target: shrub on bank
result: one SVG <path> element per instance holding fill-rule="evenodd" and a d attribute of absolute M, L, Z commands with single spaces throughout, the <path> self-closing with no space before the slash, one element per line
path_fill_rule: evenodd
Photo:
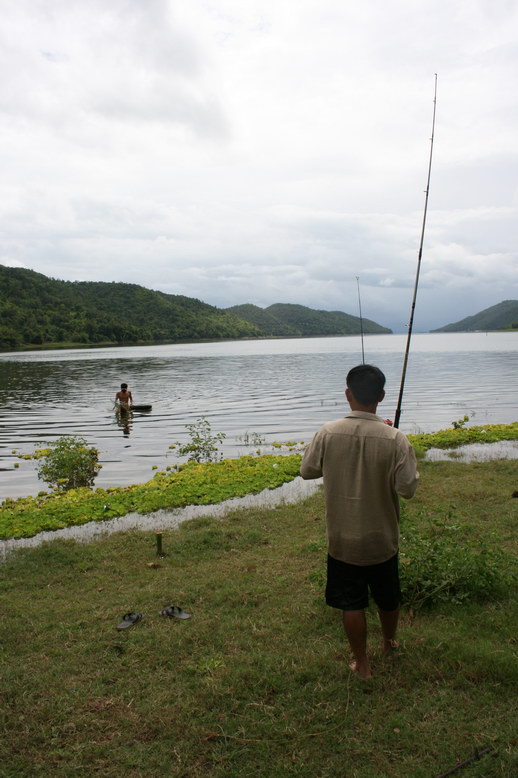
<path fill-rule="evenodd" d="M 89 447 L 85 438 L 78 436 L 62 436 L 39 455 L 40 462 L 38 468 L 38 477 L 47 483 L 56 491 L 65 491 L 82 487 L 91 487 L 101 467 L 98 461 L 99 451 L 93 447 Z"/>
<path fill-rule="evenodd" d="M 491 602 L 506 599 L 515 588 L 518 580 L 518 562 L 516 557 L 500 548 L 497 542 L 481 549 L 479 539 L 466 535 L 466 529 L 456 522 L 451 510 L 446 513 L 439 508 L 417 513 L 411 517 L 406 504 L 401 504 L 401 531 L 400 572 L 402 604 L 416 611 L 423 608 L 430 608 L 443 603 Z M 326 574 L 325 563 L 310 572 L 309 578 L 321 588 L 325 586 Z M 319 551 L 324 556 L 326 545 L 324 537 L 310 550 Z"/>
<path fill-rule="evenodd" d="M 457 524 L 450 510 L 447 514 L 437 509 L 430 516 L 430 511 L 414 514 L 411 520 L 405 503 L 402 507 L 401 549 L 400 554 L 400 573 L 403 604 L 416 610 L 422 607 L 430 607 L 443 603 L 453 603 L 498 601 L 507 597 L 518 581 L 518 566 L 516 558 L 501 548 L 498 542 L 481 547 L 479 540 L 466 534 L 466 529 Z"/>

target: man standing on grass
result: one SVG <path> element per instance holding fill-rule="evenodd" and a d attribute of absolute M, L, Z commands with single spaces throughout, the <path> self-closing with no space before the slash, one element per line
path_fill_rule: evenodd
<path fill-rule="evenodd" d="M 303 456 L 300 474 L 305 480 L 323 477 L 326 508 L 326 521 L 328 548 L 326 603 L 343 611 L 343 624 L 354 658 L 350 666 L 361 678 L 369 678 L 372 674 L 367 652 L 367 630 L 365 613 L 369 590 L 378 608 L 383 638 L 382 649 L 388 651 L 398 646 L 395 639 L 399 615 L 400 592 L 398 568 L 399 526 L 399 496 L 412 498 L 418 484 L 415 454 L 405 435 L 376 415 L 377 406 L 384 398 L 385 375 L 373 365 L 358 365 L 347 374 L 345 395 L 352 411 L 348 416 L 325 424 L 316 434 Z"/>

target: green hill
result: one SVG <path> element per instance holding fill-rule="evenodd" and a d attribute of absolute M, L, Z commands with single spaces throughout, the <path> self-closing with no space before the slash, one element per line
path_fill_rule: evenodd
<path fill-rule="evenodd" d="M 340 311 L 333 311 L 315 310 L 302 305 L 277 303 L 263 309 L 250 304 L 231 307 L 227 310 L 260 327 L 267 335 L 298 336 L 314 336 L 359 334 L 361 330 L 360 318 Z M 363 319 L 363 331 L 367 334 L 373 334 L 390 333 L 390 330 L 368 319 Z"/>
<path fill-rule="evenodd" d="M 254 325 L 260 328 L 263 333 L 268 336 L 295 336 L 300 334 L 296 327 L 292 327 L 270 313 L 268 309 L 263 309 L 252 304 L 242 304 L 225 309 Z"/>
<path fill-rule="evenodd" d="M 207 304 L 197 299 L 150 290 L 136 284 L 96 282 L 70 282 L 52 279 L 31 270 L 0 266 L 0 351 L 37 345 L 91 345 L 105 343 L 171 342 L 179 340 L 232 339 L 274 336 L 299 336 L 355 334 L 360 332 L 360 319 L 341 312 L 316 311 L 300 305 L 276 304 L 264 309 L 251 305 L 243 305 L 223 310 Z M 386 333 L 391 331 L 369 320 L 363 320 L 364 333 Z"/>
<path fill-rule="evenodd" d="M 192 298 L 156 292 L 134 284 L 95 282 L 68 282 L 51 279 L 34 271 L 16 268 L 8 268 L 0 265 L 0 348 L 5 349 L 53 343 L 93 344 L 110 342 L 121 343 L 133 343 L 143 341 L 165 342 L 174 340 L 257 337 L 262 334 L 258 328 L 232 314 Z"/>
<path fill-rule="evenodd" d="M 457 322 L 446 325 L 431 332 L 466 332 L 495 330 L 518 329 L 518 300 L 507 300 L 484 310 L 476 314 L 465 318 Z"/>

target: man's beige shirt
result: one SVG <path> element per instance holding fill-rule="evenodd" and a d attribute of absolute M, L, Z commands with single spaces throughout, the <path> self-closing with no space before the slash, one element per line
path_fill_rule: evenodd
<path fill-rule="evenodd" d="M 301 465 L 301 476 L 305 479 L 324 478 L 328 551 L 333 558 L 356 565 L 378 564 L 391 558 L 399 549 L 399 505 L 398 494 L 406 498 L 412 497 L 418 485 L 418 477 L 415 454 L 405 435 L 387 424 L 377 415 L 361 411 L 352 411 L 347 417 L 327 423 L 318 431 L 305 453 Z"/>

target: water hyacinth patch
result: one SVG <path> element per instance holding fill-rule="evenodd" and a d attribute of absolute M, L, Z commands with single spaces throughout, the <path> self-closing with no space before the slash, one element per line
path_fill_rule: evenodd
<path fill-rule="evenodd" d="M 518 440 L 518 421 L 510 424 L 475 426 L 467 427 L 461 426 L 451 429 L 442 430 L 432 433 L 411 434 L 407 436 L 418 456 L 423 454 L 430 448 L 454 448 L 473 443 L 489 443 L 507 440 Z"/>
<path fill-rule="evenodd" d="M 0 539 L 30 537 L 44 530 L 54 530 L 86 523 L 90 521 L 100 521 L 134 512 L 145 514 L 161 509 L 184 507 L 188 505 L 204 505 L 215 504 L 231 498 L 257 493 L 265 489 L 273 489 L 293 479 L 298 475 L 301 457 L 297 454 L 284 456 L 245 457 L 204 464 L 189 462 L 181 466 L 177 472 L 160 471 L 148 482 L 134 486 L 91 490 L 87 488 L 72 489 L 61 494 L 49 494 L 4 501 L 0 507 Z"/>

